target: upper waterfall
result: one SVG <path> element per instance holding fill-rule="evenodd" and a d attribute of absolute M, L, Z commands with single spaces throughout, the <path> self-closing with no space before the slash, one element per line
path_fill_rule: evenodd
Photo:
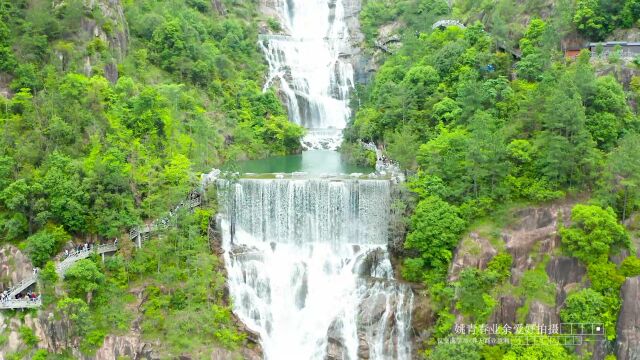
<path fill-rule="evenodd" d="M 303 141 L 304 148 L 335 149 L 341 144 L 341 130 L 345 127 L 350 116 L 349 100 L 350 92 L 354 86 L 354 69 L 350 63 L 341 58 L 342 51 L 349 47 L 349 32 L 346 24 L 343 0 L 276 0 L 276 7 L 286 35 L 262 35 L 259 41 L 269 65 L 269 76 L 265 84 L 265 89 L 277 83 L 288 110 L 290 119 L 294 122 L 308 129 L 308 134 Z"/>

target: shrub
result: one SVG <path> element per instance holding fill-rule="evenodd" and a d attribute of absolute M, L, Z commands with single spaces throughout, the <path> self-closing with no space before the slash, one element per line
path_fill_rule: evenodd
<path fill-rule="evenodd" d="M 635 256 L 629 256 L 623 260 L 620 266 L 620 274 L 626 277 L 634 277 L 640 275 L 640 259 Z"/>
<path fill-rule="evenodd" d="M 42 230 L 31 236 L 27 239 L 26 250 L 34 265 L 34 266 L 41 267 L 52 257 L 63 244 L 71 239 L 70 234 L 69 236 L 61 226 L 47 226 Z"/>
<path fill-rule="evenodd" d="M 27 345 L 31 347 L 35 346 L 38 344 L 39 340 L 32 329 L 30 327 L 26 326 L 21 326 L 19 329 L 20 336 L 23 342 Z"/>
<path fill-rule="evenodd" d="M 591 282 L 591 287 L 596 291 L 610 296 L 617 297 L 621 286 L 625 279 L 624 276 L 620 275 L 617 270 L 615 264 L 608 262 L 598 263 L 588 265 L 588 275 Z"/>
<path fill-rule="evenodd" d="M 407 237 L 405 244 L 405 248 L 418 251 L 426 267 L 432 269 L 445 269 L 448 265 L 452 257 L 452 252 L 459 240 L 462 233 L 465 229 L 466 224 L 464 220 L 459 217 L 458 208 L 435 196 L 430 196 L 419 202 L 411 219 L 411 230 Z"/>
<path fill-rule="evenodd" d="M 572 226 L 568 228 L 562 228 L 560 232 L 563 244 L 571 255 L 578 258 L 586 263 L 590 263 L 607 257 L 610 252 L 612 247 L 629 247 L 630 243 L 630 239 L 623 226 L 618 223 L 615 213 L 611 208 L 603 209 L 597 206 L 578 204 L 572 210 L 571 218 L 572 222 Z"/>

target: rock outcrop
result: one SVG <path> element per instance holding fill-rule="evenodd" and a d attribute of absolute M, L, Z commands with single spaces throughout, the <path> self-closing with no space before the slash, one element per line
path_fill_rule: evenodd
<path fill-rule="evenodd" d="M 466 268 L 473 267 L 481 269 L 485 268 L 487 264 L 498 252 L 490 242 L 475 232 L 471 232 L 468 236 L 463 239 L 454 254 L 449 273 L 449 281 L 456 281 L 461 271 Z"/>
<path fill-rule="evenodd" d="M 500 297 L 488 323 L 493 324 L 517 324 L 517 310 L 525 303 L 520 299 L 511 295 L 506 295 Z"/>
<path fill-rule="evenodd" d="M 5 290 L 24 279 L 33 275 L 33 268 L 29 259 L 16 247 L 12 245 L 5 245 L 0 248 L 0 292 Z"/>
<path fill-rule="evenodd" d="M 632 278 L 626 280 L 621 289 L 622 307 L 618 318 L 617 331 L 618 338 L 616 343 L 617 355 L 617 360 L 640 360 L 640 276 Z"/>
<path fill-rule="evenodd" d="M 559 307 L 563 304 L 569 291 L 579 286 L 586 273 L 586 268 L 580 261 L 574 258 L 561 256 L 553 256 L 547 264 L 546 271 L 550 281 L 556 284 L 556 303 Z"/>
<path fill-rule="evenodd" d="M 104 19 L 104 23 L 98 23 L 95 19 L 87 17 L 83 17 L 81 23 L 82 36 L 88 43 L 94 39 L 99 39 L 108 46 L 113 58 L 109 59 L 100 59 L 100 53 L 85 57 L 84 71 L 86 76 L 91 76 L 94 70 L 92 67 L 102 62 L 103 66 L 104 76 L 114 84 L 119 77 L 117 63 L 122 61 L 126 55 L 128 50 L 129 36 L 129 31 L 123 8 L 120 0 L 90 0 L 85 2 L 85 7 L 89 12 L 98 9 Z"/>
<path fill-rule="evenodd" d="M 520 279 L 524 271 L 531 269 L 538 263 L 545 254 L 551 254 L 560 244 L 560 240 L 557 234 L 558 224 L 561 222 L 568 225 L 571 205 L 552 205 L 547 207 L 524 208 L 515 212 L 514 217 L 518 220 L 503 230 L 502 237 L 505 243 L 506 251 L 510 253 L 513 258 L 512 283 L 517 283 Z"/>

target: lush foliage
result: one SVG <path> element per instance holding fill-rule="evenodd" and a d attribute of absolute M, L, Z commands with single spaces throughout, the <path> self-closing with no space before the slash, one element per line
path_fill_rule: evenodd
<path fill-rule="evenodd" d="M 608 64 L 592 60 L 590 52 L 584 51 L 575 59 L 564 58 L 564 37 L 577 31 L 591 40 L 600 40 L 617 27 L 630 27 L 638 20 L 635 1 L 614 2 L 602 0 L 568 1 L 467 1 L 411 0 L 403 1 L 367 1 L 360 17 L 369 45 L 383 61 L 371 84 L 357 93 L 359 107 L 346 133 L 346 140 L 355 144 L 360 140 L 374 142 L 384 148 L 388 157 L 397 160 L 409 176 L 407 187 L 414 195 L 415 205 L 405 211 L 413 214 L 407 232 L 402 267 L 403 278 L 426 283 L 436 318 L 434 333 L 436 340 L 448 335 L 458 315 L 480 323 L 490 315 L 499 295 L 517 295 L 523 303 L 516 316 L 524 322 L 534 301 L 556 307 L 556 289 L 545 268 L 549 256 L 536 256 L 537 247 L 530 250 L 535 267 L 522 270 L 513 286 L 493 277 L 494 269 L 462 269 L 454 285 L 446 281 L 452 253 L 467 227 L 489 222 L 496 218 L 498 210 L 514 204 L 547 202 L 583 194 L 592 198 L 590 204 L 574 206 L 570 226 L 560 229 L 564 251 L 588 264 L 589 292 L 572 294 L 562 314 L 564 318 L 585 322 L 591 312 L 580 318 L 580 307 L 597 314 L 613 338 L 620 304 L 618 291 L 625 276 L 638 273 L 635 258 L 626 259 L 618 270 L 608 257 L 630 247 L 629 236 L 621 223 L 640 208 L 639 124 L 635 102 L 640 96 L 640 79 L 633 80 L 629 89 L 618 71 L 605 70 L 624 65 L 613 56 Z M 572 358 L 558 342 L 536 346 L 493 346 L 483 349 L 436 343 L 427 353 L 433 357 L 497 358 L 559 359 Z M 467 20 L 465 29 L 454 26 L 431 30 L 430 25 L 441 18 Z M 379 51 L 379 44 L 390 38 L 390 32 L 403 41 L 391 54 Z M 495 249 L 503 249 L 499 225 L 487 235 Z M 512 271 L 504 260 L 506 277 Z M 418 16 L 423 21 L 418 26 L 413 22 Z"/>
<path fill-rule="evenodd" d="M 620 266 L 620 274 L 627 277 L 634 277 L 640 275 L 640 258 L 633 256 L 629 256 L 623 260 Z"/>
<path fill-rule="evenodd" d="M 629 246 L 629 236 L 623 226 L 618 223 L 615 213 L 611 208 L 603 209 L 597 206 L 577 204 L 572 210 L 571 215 L 572 222 L 571 227 L 560 229 L 563 244 L 569 253 L 587 263 L 595 262 L 604 259 L 615 249 L 625 248 Z"/>
<path fill-rule="evenodd" d="M 405 247 L 410 250 L 414 250 L 419 256 L 415 258 L 407 259 L 405 263 L 405 271 L 403 275 L 409 279 L 418 280 L 417 275 L 425 268 L 438 273 L 446 272 L 447 266 L 452 257 L 452 252 L 456 245 L 462 232 L 465 228 L 465 222 L 458 215 L 458 209 L 435 196 L 431 196 L 421 201 L 417 206 L 411 220 L 411 230 L 406 239 Z"/>
<path fill-rule="evenodd" d="M 615 1 L 609 0 L 577 0 L 575 12 L 573 19 L 577 29 L 586 36 L 593 40 L 602 40 L 615 29 L 619 27 L 623 27 L 628 28 L 635 24 L 640 18 L 640 3 L 636 0 Z"/>
<path fill-rule="evenodd" d="M 25 249 L 35 266 L 42 267 L 39 280 L 45 307 L 69 328 L 68 335 L 84 354 L 91 355 L 109 333 L 124 333 L 132 327 L 129 287 L 149 284 L 141 325 L 145 336 L 159 340 L 173 354 L 202 351 L 207 342 L 234 349 L 242 341 L 224 299 L 218 261 L 211 253 L 201 225 L 209 223 L 210 211 L 198 212 L 197 219 L 184 216 L 184 227 L 164 235 L 163 241 L 153 240 L 145 251 L 135 252 L 121 236 L 127 230 L 174 207 L 197 184 L 198 174 L 228 161 L 299 152 L 303 129 L 287 120 L 286 113 L 274 91 L 261 91 L 266 68 L 257 43 L 257 1 L 221 1 L 222 12 L 213 1 L 152 0 L 108 2 L 20 0 L 0 2 L 0 204 L 0 243 L 11 242 Z M 109 240 L 120 237 L 121 254 L 102 261 L 96 258 L 80 260 L 67 270 L 63 283 L 50 260 L 70 242 Z M 53 358 L 41 352 L 15 355 L 24 358 Z M 24 342 L 33 343 L 33 338 L 23 331 Z"/>
<path fill-rule="evenodd" d="M 61 226 L 48 226 L 26 239 L 26 250 L 30 257 L 34 266 L 41 267 L 71 238 Z"/>
<path fill-rule="evenodd" d="M 487 320 L 493 309 L 496 303 L 490 292 L 494 287 L 510 277 L 510 270 L 512 262 L 512 256 L 506 253 L 502 253 L 495 256 L 488 264 L 486 270 L 480 270 L 473 268 L 466 268 L 461 271 L 456 287 L 457 298 L 456 307 L 463 314 L 468 316 L 477 323 L 481 323 Z"/>
<path fill-rule="evenodd" d="M 9 93 L 0 98 L 0 223 L 0 239 L 12 241 L 21 240 L 37 233 L 31 250 L 40 265 L 56 250 L 49 235 L 37 232 L 47 226 L 61 226 L 69 234 L 93 234 L 111 239 L 146 217 L 153 217 L 182 198 L 195 181 L 194 172 L 207 170 L 227 160 L 297 152 L 303 129 L 287 121 L 284 109 L 272 91 L 262 92 L 261 83 L 265 70 L 258 47 L 254 3 L 235 4 L 224 18 L 208 4 L 199 7 L 184 1 L 125 1 L 126 18 L 103 12 L 97 5 L 86 5 L 81 1 L 68 1 L 51 17 L 48 2 L 38 0 L 26 5 L 26 1 L 4 2 L 0 11 L 0 52 L 10 52 L 12 57 L 2 57 L 5 63 L 16 60 L 18 66 L 0 65 L 3 78 L 11 79 Z M 95 22 L 101 37 L 84 36 L 83 21 Z M 136 20 L 130 22 L 130 41 L 126 42 L 126 19 Z"/>

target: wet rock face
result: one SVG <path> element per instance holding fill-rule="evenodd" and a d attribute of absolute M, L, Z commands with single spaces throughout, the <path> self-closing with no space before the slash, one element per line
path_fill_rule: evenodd
<path fill-rule="evenodd" d="M 361 303 L 359 313 L 358 319 L 361 326 L 368 326 L 376 323 L 380 321 L 385 312 L 387 308 L 387 299 L 385 295 L 381 293 L 377 293 L 367 298 Z"/>
<path fill-rule="evenodd" d="M 618 360 L 640 360 L 640 276 L 637 277 L 631 278 L 626 280 L 621 289 L 622 307 L 619 316 L 617 327 L 617 331 L 618 337 L 616 345 L 617 355 Z"/>
<path fill-rule="evenodd" d="M 378 274 L 380 271 L 379 267 L 381 262 L 385 257 L 385 252 L 380 248 L 368 252 L 360 263 L 357 269 L 358 273 L 361 277 L 372 277 L 385 278 L 384 274 Z"/>
<path fill-rule="evenodd" d="M 347 349 L 340 331 L 342 327 L 342 323 L 338 318 L 332 322 L 327 332 L 327 339 L 326 360 L 342 360 L 347 358 Z"/>

